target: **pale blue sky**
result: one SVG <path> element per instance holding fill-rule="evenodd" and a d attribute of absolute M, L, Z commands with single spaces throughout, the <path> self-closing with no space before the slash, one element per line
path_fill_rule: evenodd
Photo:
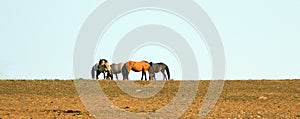
<path fill-rule="evenodd" d="M 217 29 L 221 36 L 225 51 L 226 61 L 226 79 L 258 79 L 265 78 L 270 79 L 293 78 L 300 78 L 300 58 L 299 51 L 300 37 L 299 33 L 300 29 L 300 1 L 296 0 L 263 0 L 265 1 L 255 0 L 248 1 L 232 0 L 221 1 L 213 0 L 196 1 L 207 13 L 215 24 Z M 72 1 L 50 0 L 46 1 L 28 0 L 24 1 L 10 0 L 2 0 L 0 3 L 0 13 L 1 17 L 0 28 L 0 78 L 7 78 L 52 79 L 54 78 L 67 79 L 73 78 L 73 51 L 77 36 L 81 27 L 88 16 L 97 6 L 101 4 L 102 0 L 85 1 L 83 0 Z M 144 16 L 151 14 L 142 13 L 140 18 L 137 13 L 127 17 L 128 20 L 145 19 L 151 19 Z M 148 50 L 145 48 L 133 55 L 133 59 L 142 57 L 140 52 Z M 201 74 L 204 79 L 209 78 L 210 70 Z M 174 65 L 173 72 L 180 72 L 179 66 Z M 98 49 L 94 59 L 98 59 L 100 53 L 102 49 Z M 175 73 L 173 79 L 180 79 L 182 75 Z M 209 61 L 202 63 L 208 70 L 209 68 Z M 210 59 L 205 54 L 199 58 Z M 145 59 L 154 60 L 158 60 L 149 56 Z M 164 62 L 171 63 L 176 61 L 167 61 L 162 59 Z M 152 13 L 159 15 L 165 15 L 160 13 Z M 100 56 L 104 58 L 109 56 Z M 120 28 L 128 28 L 122 26 Z M 178 32 L 185 33 L 179 30 Z M 175 25 L 173 27 L 180 27 Z"/>

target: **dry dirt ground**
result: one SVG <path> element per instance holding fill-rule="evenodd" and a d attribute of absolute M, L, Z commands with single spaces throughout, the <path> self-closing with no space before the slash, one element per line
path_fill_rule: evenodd
<path fill-rule="evenodd" d="M 300 118 L 300 80 L 247 80 L 243 81 L 226 81 L 219 99 L 215 106 L 207 116 L 206 118 Z M 83 118 L 95 118 L 87 110 L 81 101 L 76 91 L 76 88 L 73 80 L 0 80 L 0 118 L 4 119 L 9 118 Z M 153 113 L 169 103 L 178 90 L 180 81 L 167 81 L 163 89 L 153 97 L 144 99 L 136 98 L 130 96 L 120 90 L 114 81 L 100 80 L 99 83 L 109 99 L 118 107 L 123 110 L 136 113 Z M 198 91 L 195 99 L 189 107 L 181 117 L 182 118 L 198 118 L 200 108 L 203 101 L 209 85 L 209 81 L 200 81 Z M 133 81 L 136 83 L 142 85 L 147 85 L 149 81 Z"/>

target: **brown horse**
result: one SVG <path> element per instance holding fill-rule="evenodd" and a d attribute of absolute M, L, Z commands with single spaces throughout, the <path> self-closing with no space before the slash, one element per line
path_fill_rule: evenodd
<path fill-rule="evenodd" d="M 142 81 L 145 74 L 145 80 L 147 80 L 146 73 L 148 70 L 149 74 L 149 80 L 153 80 L 153 75 L 154 77 L 153 73 L 154 73 L 152 70 L 150 63 L 149 63 L 146 61 L 134 62 L 136 61 L 130 61 L 126 62 L 122 68 L 123 81 L 124 80 L 128 80 L 128 77 L 129 73 L 131 70 L 137 72 L 142 72 L 142 76 L 141 79 Z"/>

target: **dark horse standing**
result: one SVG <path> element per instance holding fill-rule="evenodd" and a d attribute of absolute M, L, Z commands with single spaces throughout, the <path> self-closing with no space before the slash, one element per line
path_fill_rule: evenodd
<path fill-rule="evenodd" d="M 151 68 L 153 68 L 153 71 L 156 73 L 161 72 L 162 73 L 164 77 L 163 80 L 166 79 L 166 80 L 170 80 L 170 74 L 169 69 L 167 65 L 161 62 L 159 63 L 154 63 L 150 62 L 151 66 L 152 64 Z M 165 70 L 167 73 L 168 77 L 166 77 Z M 156 81 L 155 75 L 154 73 L 154 78 Z"/>
<path fill-rule="evenodd" d="M 147 80 L 146 74 L 147 70 L 149 74 L 149 80 L 153 80 L 154 72 L 152 71 L 150 63 L 149 63 L 146 61 L 134 62 L 136 61 L 129 61 L 127 62 L 123 65 L 122 70 L 123 80 L 128 80 L 128 77 L 129 73 L 131 70 L 137 72 L 142 72 L 142 76 L 141 79 L 142 81 L 144 76 L 145 76 L 145 80 Z"/>
<path fill-rule="evenodd" d="M 91 73 L 93 79 L 96 77 L 97 80 L 98 78 L 98 77 L 102 72 L 104 76 L 104 80 L 106 78 L 110 78 L 112 81 L 113 77 L 112 72 L 109 64 L 107 60 L 105 59 L 100 59 L 98 64 L 97 62 L 92 68 Z M 107 73 L 107 77 L 105 77 L 105 73 Z M 96 75 L 95 74 L 96 72 Z"/>

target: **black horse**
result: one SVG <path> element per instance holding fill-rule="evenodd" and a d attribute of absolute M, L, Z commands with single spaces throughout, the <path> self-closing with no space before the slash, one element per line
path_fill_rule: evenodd
<path fill-rule="evenodd" d="M 100 58 L 99 63 L 97 63 L 92 67 L 91 74 L 93 79 L 96 77 L 97 80 L 98 78 L 98 77 L 102 72 L 104 76 L 104 79 L 109 78 L 112 80 L 113 79 L 113 75 L 109 64 L 107 60 L 105 59 L 101 59 Z M 106 78 L 106 74 L 107 72 L 107 76 Z M 96 75 L 95 74 L 96 72 Z"/>
<path fill-rule="evenodd" d="M 166 79 L 166 80 L 170 80 L 170 73 L 169 69 L 167 65 L 161 62 L 159 63 L 154 63 L 150 62 L 151 66 L 152 70 L 153 68 L 154 74 L 154 78 L 156 81 L 155 74 L 156 73 L 161 72 L 162 73 L 164 77 L 163 80 Z M 165 70 L 167 73 L 168 77 L 166 77 Z"/>

